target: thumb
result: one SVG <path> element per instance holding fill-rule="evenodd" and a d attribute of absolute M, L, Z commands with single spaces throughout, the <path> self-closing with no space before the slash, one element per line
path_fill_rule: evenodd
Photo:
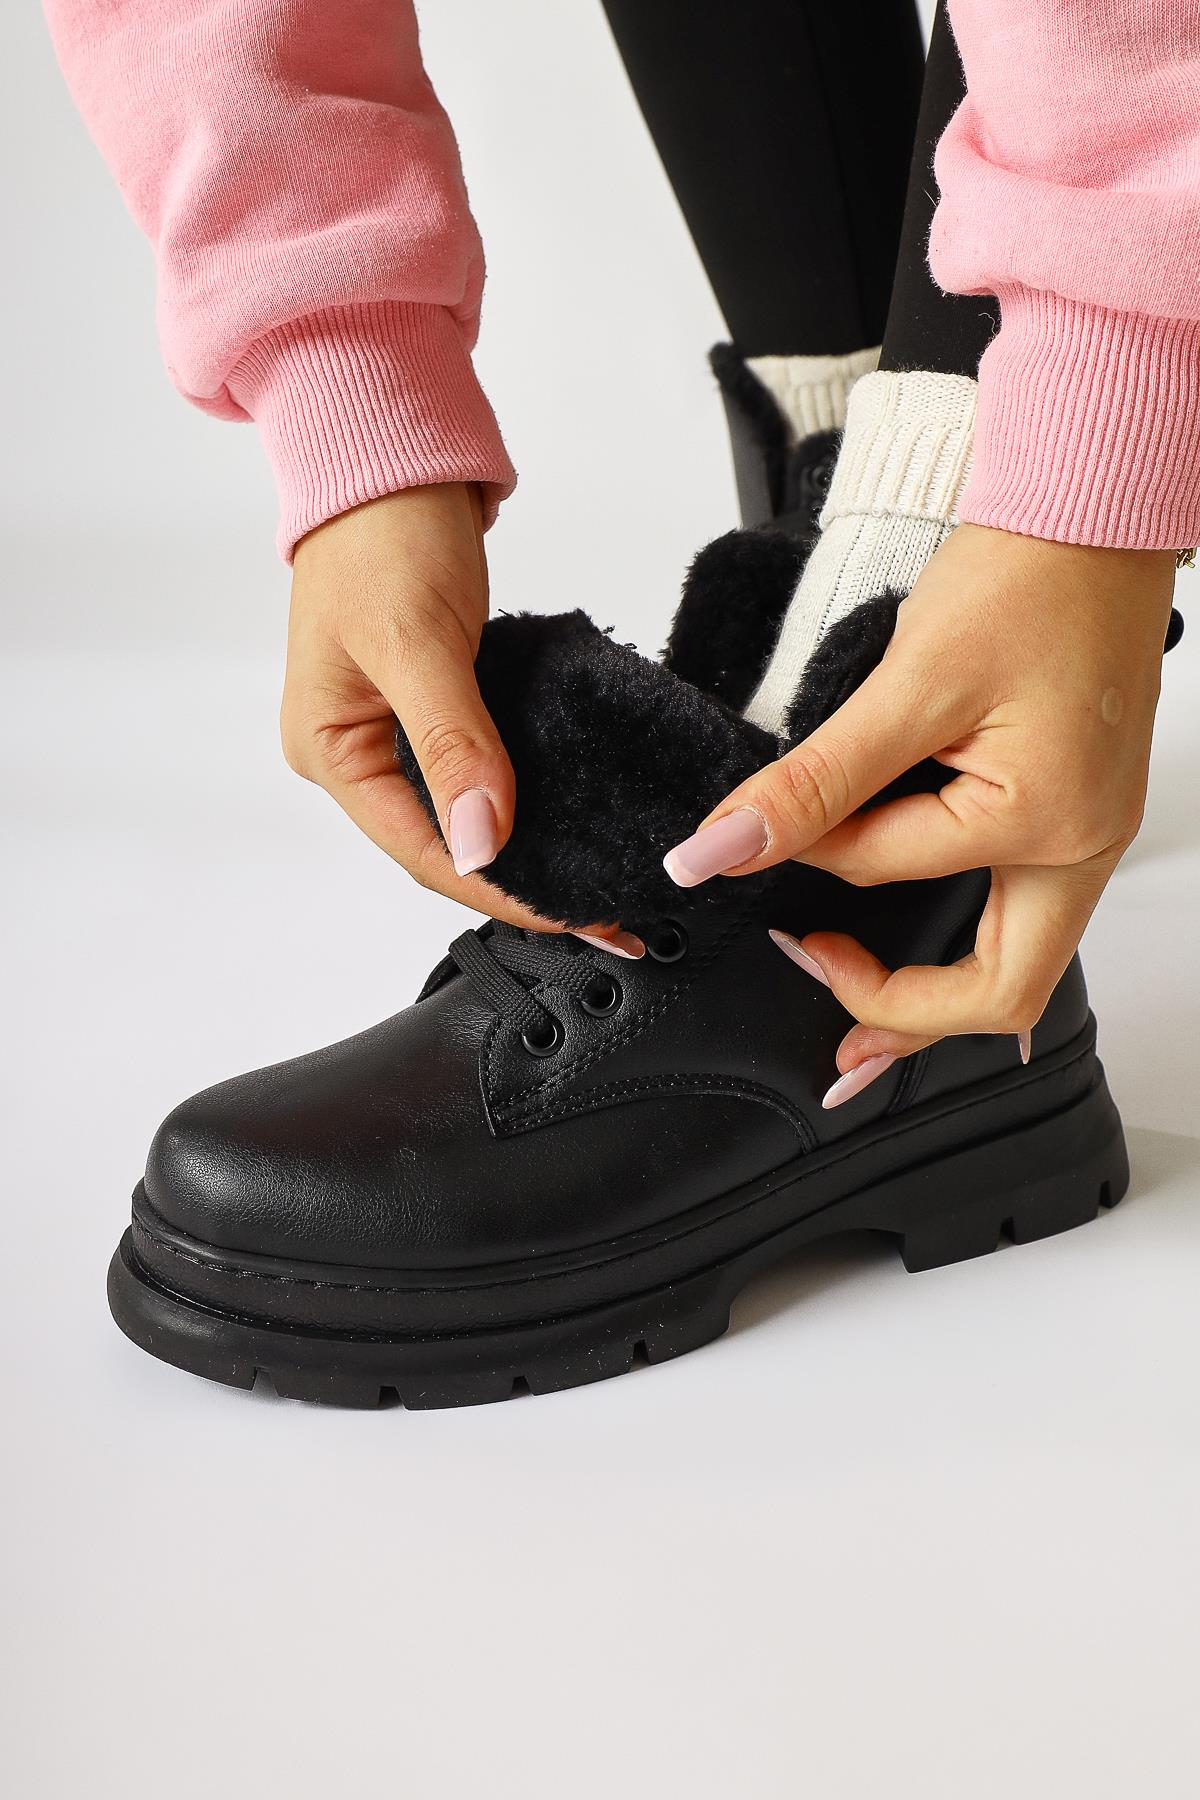
<path fill-rule="evenodd" d="M 463 876 L 490 865 L 511 832 L 515 802 L 515 780 L 511 764 L 480 694 L 474 670 L 474 646 L 458 618 L 447 612 L 425 623 L 387 667 L 370 673 L 397 716 L 425 780 L 457 874 Z"/>
<path fill-rule="evenodd" d="M 743 782 L 709 816 L 693 836 L 667 854 L 666 869 L 679 886 L 692 887 L 714 875 L 751 873 L 799 856 L 908 769 L 952 740 L 955 726 L 938 702 L 915 701 L 912 682 L 900 663 L 886 658 L 834 714 L 802 743 Z"/>

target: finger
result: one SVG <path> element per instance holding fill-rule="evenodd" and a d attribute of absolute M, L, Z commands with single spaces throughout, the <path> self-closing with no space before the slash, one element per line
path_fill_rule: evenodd
<path fill-rule="evenodd" d="M 478 873 L 459 876 L 441 835 L 402 772 L 394 767 L 349 779 L 336 769 L 323 774 L 320 783 L 362 832 L 425 887 L 486 915 L 492 915 L 524 928 L 550 931 L 562 928 L 503 894 Z"/>
<path fill-rule="evenodd" d="M 891 1031 L 874 1030 L 856 1025 L 839 1046 L 835 1060 L 841 1076 L 825 1094 L 822 1104 L 828 1110 L 852 1098 L 886 1071 L 898 1059 L 925 1048 L 928 1040 Z M 801 941 L 788 932 L 772 928 L 767 934 L 790 960 L 823 985 L 829 986 L 829 982 L 821 966 L 805 949 Z"/>
<path fill-rule="evenodd" d="M 1011 813 L 1009 792 L 1000 784 L 966 772 L 948 781 L 939 792 L 905 796 L 850 816 L 803 854 L 801 860 L 859 886 L 940 877 L 986 867 L 1004 866 L 1033 859 L 1034 850 Z"/>
<path fill-rule="evenodd" d="M 839 1045 L 835 1058 L 838 1069 L 846 1075 L 868 1063 L 877 1063 L 885 1067 L 899 1058 L 911 1056 L 943 1040 L 939 1037 L 920 1036 L 856 1024 Z M 1032 1027 L 1015 1033 L 1016 1055 L 1022 1064 L 1029 1064 L 1032 1052 Z"/>
<path fill-rule="evenodd" d="M 331 773 L 322 784 L 361 831 L 426 887 L 477 912 L 529 930 L 558 933 L 568 928 L 516 902 L 478 872 L 459 877 L 441 836 L 402 773 L 394 768 L 353 780 Z M 614 923 L 598 922 L 573 933 L 591 946 L 623 959 L 639 959 L 646 953 L 643 940 Z"/>
<path fill-rule="evenodd" d="M 812 933 L 801 942 L 805 952 L 819 967 L 836 996 L 862 1026 L 929 1042 L 946 1035 L 979 1032 L 1025 1033 L 1033 1028 L 1076 948 L 1112 868 L 1088 864 L 1066 869 L 1004 868 L 994 870 L 990 895 L 979 924 L 974 952 L 948 967 L 908 966 L 892 972 L 853 938 L 827 933 Z"/>
<path fill-rule="evenodd" d="M 834 1058 L 841 1075 L 824 1096 L 822 1104 L 828 1110 L 855 1096 L 898 1060 L 918 1053 L 941 1041 L 940 1037 L 924 1037 L 856 1025 L 841 1042 Z M 1015 1054 L 1022 1064 L 1029 1064 L 1032 1052 L 1032 1028 L 1016 1033 Z"/>
<path fill-rule="evenodd" d="M 941 1041 L 938 1037 L 928 1038 L 888 1031 L 883 1031 L 856 1025 L 846 1036 L 838 1048 L 835 1059 L 838 1069 L 847 1075 L 870 1065 L 881 1071 L 899 1059 L 913 1055 Z M 1029 1064 L 1032 1052 L 1032 1028 L 1016 1033 L 1014 1055 L 1023 1064 Z"/>
<path fill-rule="evenodd" d="M 379 653 L 364 661 L 364 672 L 374 681 L 401 723 L 426 782 L 457 874 L 464 877 L 489 865 L 510 835 L 515 802 L 515 782 L 511 764 L 479 691 L 474 670 L 475 645 L 453 611 L 443 607 L 424 616 L 416 626 L 408 613 Z"/>
<path fill-rule="evenodd" d="M 908 658 L 886 658 L 824 725 L 797 747 L 749 778 L 730 794 L 691 837 L 670 851 L 664 863 L 676 885 L 692 887 L 716 874 L 746 874 L 801 855 L 898 776 L 954 739 L 972 722 L 958 712 L 965 703 L 956 697 L 951 705 L 936 683 L 927 692 L 918 690 L 916 673 Z"/>
<path fill-rule="evenodd" d="M 633 933 L 616 926 L 597 926 L 585 930 L 578 928 L 569 928 L 573 935 L 592 947 L 613 955 L 622 960 L 640 960 L 646 953 L 645 943 Z"/>
<path fill-rule="evenodd" d="M 940 1040 L 917 1034 L 884 1031 L 856 1025 L 841 1042 L 836 1053 L 835 1061 L 840 1073 L 847 1074 L 873 1059 L 885 1057 L 890 1061 L 915 1054 Z"/>

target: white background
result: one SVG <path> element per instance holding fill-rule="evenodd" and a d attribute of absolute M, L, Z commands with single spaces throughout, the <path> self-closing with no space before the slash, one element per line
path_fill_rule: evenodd
<path fill-rule="evenodd" d="M 1196 839 L 1200 629 L 1169 662 L 1148 822 L 1089 935 L 1087 959 L 1107 1064 L 1128 1124 L 1136 1178 L 1128 1202 L 1086 1231 L 916 1278 L 873 1245 L 838 1245 L 786 1267 L 745 1294 L 727 1339 L 678 1363 L 558 1397 L 444 1414 L 324 1412 L 203 1383 L 150 1360 L 120 1337 L 105 1311 L 104 1272 L 154 1125 L 180 1097 L 218 1078 L 349 1033 L 407 1002 L 462 917 L 408 884 L 322 797 L 286 772 L 275 739 L 287 581 L 272 552 L 273 496 L 253 431 L 208 422 L 171 394 L 153 343 L 151 265 L 61 87 L 36 10 L 27 3 L 3 21 L 6 203 L 3 675 L 4 1143 L 1 1721 L 8 1791 L 18 1797 L 273 1795 L 760 1797 L 1180 1797 L 1196 1793 L 1199 1420 Z M 735 518 L 723 433 L 703 354 L 721 325 L 592 0 L 426 0 L 426 57 L 456 122 L 492 268 L 480 365 L 524 479 L 491 539 L 495 594 L 506 608 L 584 606 L 650 651 L 659 645 L 688 555 Z"/>

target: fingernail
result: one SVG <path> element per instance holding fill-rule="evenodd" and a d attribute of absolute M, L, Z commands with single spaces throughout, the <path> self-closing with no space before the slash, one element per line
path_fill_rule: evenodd
<path fill-rule="evenodd" d="M 645 954 L 645 945 L 636 935 L 623 931 L 614 933 L 612 937 L 604 937 L 575 930 L 572 934 L 590 946 L 624 959 L 633 960 L 641 959 Z"/>
<path fill-rule="evenodd" d="M 791 934 L 774 929 L 769 929 L 768 934 L 773 943 L 798 966 L 823 985 L 829 986 L 828 978 L 816 960 L 803 949 L 799 941 Z"/>
<path fill-rule="evenodd" d="M 662 861 L 665 870 L 676 885 L 685 888 L 694 887 L 714 876 L 752 859 L 765 849 L 767 841 L 766 825 L 760 815 L 751 808 L 741 808 L 698 831 L 668 852 Z"/>
<path fill-rule="evenodd" d="M 838 1107 L 856 1096 L 885 1072 L 897 1059 L 893 1055 L 881 1054 L 869 1058 L 853 1070 L 842 1076 L 829 1088 L 822 1101 L 823 1109 L 828 1110 Z"/>
<path fill-rule="evenodd" d="M 485 867 L 493 861 L 499 849 L 496 815 L 489 796 L 482 789 L 470 789 L 457 796 L 450 806 L 448 821 L 449 848 L 456 874 L 464 876 Z"/>
<path fill-rule="evenodd" d="M 1028 1065 L 1031 1058 L 1031 1031 L 1026 1030 L 1018 1034 L 1018 1042 L 1020 1058 L 1023 1065 Z"/>

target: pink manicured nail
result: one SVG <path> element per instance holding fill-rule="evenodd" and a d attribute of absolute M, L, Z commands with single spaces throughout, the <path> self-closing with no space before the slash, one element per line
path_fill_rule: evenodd
<path fill-rule="evenodd" d="M 497 820 L 490 798 L 482 789 L 470 789 L 457 796 L 449 810 L 449 847 L 456 874 L 463 876 L 483 868 L 493 861 L 499 849 Z"/>
<path fill-rule="evenodd" d="M 897 1060 L 893 1055 L 881 1054 L 869 1058 L 853 1070 L 842 1076 L 829 1088 L 822 1101 L 823 1109 L 828 1110 L 838 1107 L 856 1096 L 886 1071 Z"/>
<path fill-rule="evenodd" d="M 825 987 L 830 985 L 824 972 L 816 960 L 803 949 L 799 941 L 791 934 L 774 929 L 769 929 L 768 934 L 773 943 L 798 966 Z"/>
<path fill-rule="evenodd" d="M 1031 1040 L 1031 1031 L 1025 1031 L 1018 1034 L 1018 1043 L 1021 1062 L 1026 1066 L 1030 1062 L 1032 1049 Z"/>
<path fill-rule="evenodd" d="M 645 954 L 645 945 L 636 935 L 623 931 L 615 933 L 609 938 L 574 930 L 572 934 L 589 945 L 623 959 L 634 960 L 642 958 Z"/>
<path fill-rule="evenodd" d="M 666 854 L 662 864 L 676 886 L 691 888 L 718 874 L 753 859 L 765 849 L 767 841 L 766 827 L 760 815 L 750 808 L 742 808 L 701 829 Z"/>

